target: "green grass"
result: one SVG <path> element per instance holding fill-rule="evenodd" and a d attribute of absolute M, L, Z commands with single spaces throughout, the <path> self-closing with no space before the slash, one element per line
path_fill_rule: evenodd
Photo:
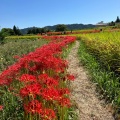
<path fill-rule="evenodd" d="M 101 93 L 101 97 L 103 98 L 114 107 L 115 111 L 114 113 L 116 117 L 118 114 L 120 109 L 119 105 L 120 106 L 120 78 L 115 77 L 114 73 L 105 70 L 96 59 L 95 56 L 91 55 L 87 49 L 85 45 L 82 41 L 80 41 L 80 45 L 78 53 L 79 57 L 79 58 L 82 63 L 88 70 L 91 77 L 91 80 L 95 82 L 97 86 L 97 90 Z"/>
<path fill-rule="evenodd" d="M 0 72 L 4 70 L 7 66 L 12 65 L 16 60 L 13 56 L 17 55 L 19 56 L 23 56 L 21 55 L 26 54 L 30 52 L 35 50 L 37 48 L 47 43 L 49 41 L 44 40 L 40 39 L 42 40 L 33 39 L 35 40 L 26 39 L 22 40 L 17 40 L 18 39 L 14 40 L 8 40 L 3 43 L 5 44 L 1 44 L 0 47 Z"/>

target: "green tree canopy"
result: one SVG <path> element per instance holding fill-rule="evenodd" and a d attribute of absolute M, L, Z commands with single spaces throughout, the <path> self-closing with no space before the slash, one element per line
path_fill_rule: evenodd
<path fill-rule="evenodd" d="M 2 28 L 1 33 L 3 36 L 10 36 L 15 34 L 14 31 L 10 28 Z"/>
<path fill-rule="evenodd" d="M 109 24 L 109 26 L 115 26 L 115 22 L 111 21 Z"/>
<path fill-rule="evenodd" d="M 48 29 L 44 28 L 38 28 L 34 27 L 30 29 L 28 29 L 27 34 L 35 34 L 42 33 L 40 34 L 45 33 L 46 33 Z"/>
<path fill-rule="evenodd" d="M 54 31 L 59 32 L 66 31 L 67 29 L 66 25 L 62 24 L 60 24 L 56 26 L 56 30 Z"/>
<path fill-rule="evenodd" d="M 120 22 L 120 20 L 118 16 L 117 17 L 117 18 L 115 22 L 117 23 Z"/>
<path fill-rule="evenodd" d="M 19 28 L 14 25 L 13 28 L 14 34 L 17 35 L 21 35 L 21 30 L 20 32 Z"/>
<path fill-rule="evenodd" d="M 1 42 L 4 38 L 4 37 L 0 31 L 0 44 Z"/>

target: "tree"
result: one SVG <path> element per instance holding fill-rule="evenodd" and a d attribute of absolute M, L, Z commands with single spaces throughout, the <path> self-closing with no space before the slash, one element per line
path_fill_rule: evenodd
<path fill-rule="evenodd" d="M 60 24 L 56 26 L 56 30 L 54 31 L 58 32 L 62 32 L 67 30 L 67 29 L 66 25 L 62 24 Z"/>
<path fill-rule="evenodd" d="M 0 31 L 0 43 L 3 41 L 4 37 L 1 33 Z"/>
<path fill-rule="evenodd" d="M 31 29 L 28 29 L 27 34 L 31 34 L 32 33 Z"/>
<path fill-rule="evenodd" d="M 15 34 L 16 36 L 17 34 L 17 29 L 15 25 L 13 26 L 13 30 Z"/>
<path fill-rule="evenodd" d="M 2 28 L 1 33 L 4 37 L 8 36 L 15 35 L 14 31 L 12 30 L 14 29 L 8 28 Z"/>
<path fill-rule="evenodd" d="M 19 28 L 14 25 L 13 28 L 14 34 L 17 35 L 21 35 L 21 30 L 20 32 Z"/>
<path fill-rule="evenodd" d="M 111 21 L 109 24 L 109 26 L 115 26 L 115 22 Z"/>
<path fill-rule="evenodd" d="M 17 35 L 22 35 L 22 34 L 19 28 L 17 26 Z"/>
<path fill-rule="evenodd" d="M 115 22 L 117 23 L 120 22 L 120 20 L 118 16 L 117 17 L 117 18 Z"/>

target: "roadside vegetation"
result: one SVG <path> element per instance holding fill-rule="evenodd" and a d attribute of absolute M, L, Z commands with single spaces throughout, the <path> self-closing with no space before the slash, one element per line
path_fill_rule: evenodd
<path fill-rule="evenodd" d="M 97 90 L 101 95 L 100 99 L 103 98 L 105 99 L 107 104 L 109 104 L 111 111 L 116 119 L 120 119 L 119 116 L 120 107 L 119 109 L 120 103 L 120 75 L 119 71 L 120 67 L 120 59 L 119 61 L 120 55 L 120 48 L 119 50 L 120 42 L 120 33 L 118 32 L 112 33 L 104 32 L 106 33 L 88 34 L 81 36 L 79 36 L 80 42 L 80 47 L 78 53 L 80 61 L 82 62 L 84 66 L 88 69 L 91 76 L 91 80 L 96 83 L 98 89 Z"/>

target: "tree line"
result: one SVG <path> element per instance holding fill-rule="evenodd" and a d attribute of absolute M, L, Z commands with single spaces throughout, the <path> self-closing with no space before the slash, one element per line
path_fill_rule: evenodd
<path fill-rule="evenodd" d="M 8 28 L 2 28 L 0 32 L 0 35 L 4 37 L 14 35 L 21 35 L 21 30 L 20 32 L 19 28 L 14 25 L 13 28 L 14 29 Z"/>
<path fill-rule="evenodd" d="M 120 23 L 120 19 L 118 15 L 115 21 L 111 21 L 109 24 L 109 26 L 115 26 L 117 24 L 115 23 Z"/>
<path fill-rule="evenodd" d="M 39 33 L 40 34 L 50 32 L 51 30 L 47 28 L 36 28 L 34 27 L 30 29 L 27 31 L 27 34 L 38 34 Z M 62 24 L 58 24 L 56 27 L 55 32 L 62 32 L 67 30 L 67 29 L 66 25 Z"/>
<path fill-rule="evenodd" d="M 10 28 L 2 28 L 0 32 L 0 39 L 2 39 L 4 37 L 14 35 L 22 35 L 22 33 L 20 29 L 14 25 L 12 29 Z M 35 27 L 27 29 L 27 34 L 41 34 L 46 33 L 52 31 L 50 29 L 46 28 L 40 28 Z M 60 24 L 56 26 L 56 30 L 54 31 L 59 32 L 66 31 L 67 29 L 66 25 L 62 24 Z"/>

